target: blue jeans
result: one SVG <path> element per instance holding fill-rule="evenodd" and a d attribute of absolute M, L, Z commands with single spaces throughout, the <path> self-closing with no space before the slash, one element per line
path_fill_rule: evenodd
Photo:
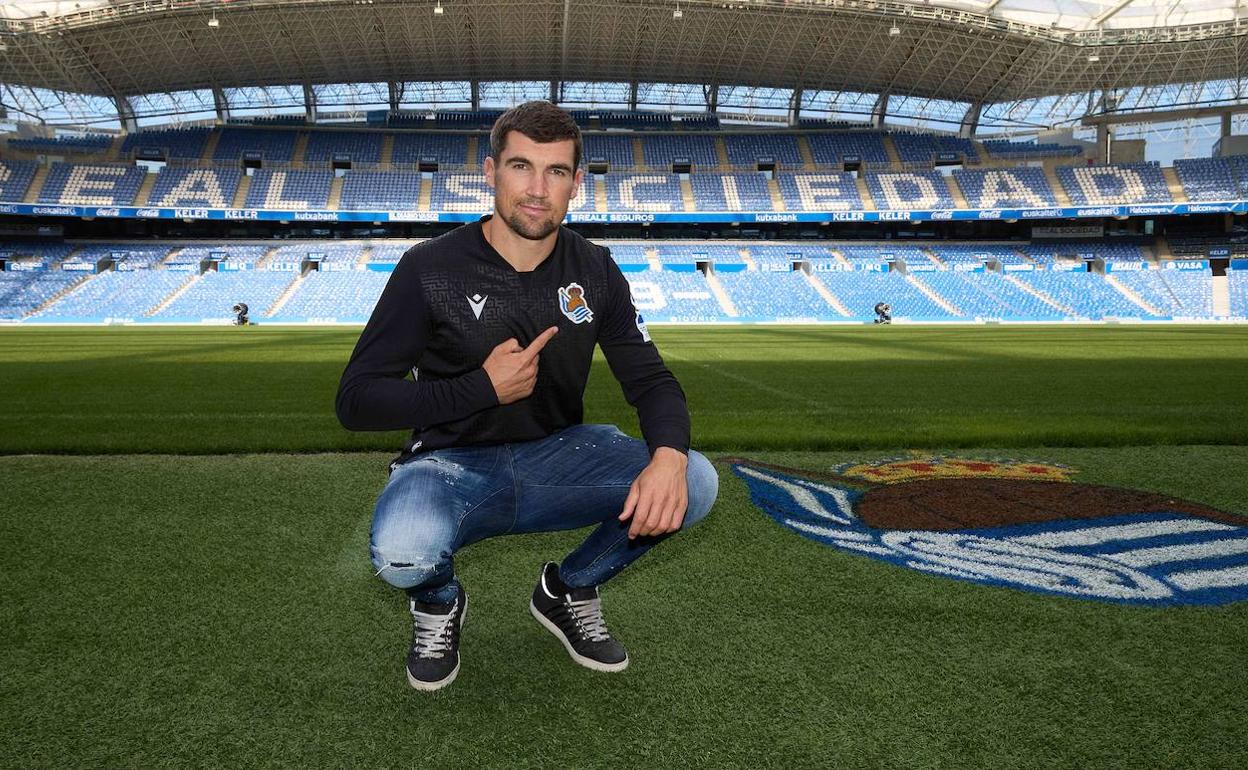
<path fill-rule="evenodd" d="M 407 589 L 420 601 L 443 603 L 453 601 L 458 591 L 452 556 L 464 546 L 495 535 L 572 529 L 598 525 L 560 565 L 561 578 L 571 587 L 599 586 L 669 535 L 627 537 L 630 521 L 618 521 L 631 485 L 650 460 L 646 444 L 609 425 L 575 425 L 541 440 L 492 446 L 432 450 L 394 469 L 378 500 L 372 522 L 370 554 L 379 577 L 394 586 Z M 718 493 L 718 474 L 702 454 L 690 451 L 688 466 L 688 503 L 681 529 L 688 528 L 706 516 Z"/>

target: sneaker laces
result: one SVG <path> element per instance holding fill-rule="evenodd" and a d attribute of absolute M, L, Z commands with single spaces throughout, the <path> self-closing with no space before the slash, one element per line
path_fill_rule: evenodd
<path fill-rule="evenodd" d="M 599 596 L 594 598 L 580 601 L 566 600 L 569 608 L 576 622 L 582 637 L 595 642 L 605 641 L 611 638 L 606 626 L 605 620 L 602 610 L 602 602 Z"/>
<path fill-rule="evenodd" d="M 411 612 L 414 622 L 414 633 L 413 648 L 419 657 L 441 658 L 451 647 L 451 637 L 458 604 L 448 614 L 434 614 L 422 612 L 412 608 Z"/>

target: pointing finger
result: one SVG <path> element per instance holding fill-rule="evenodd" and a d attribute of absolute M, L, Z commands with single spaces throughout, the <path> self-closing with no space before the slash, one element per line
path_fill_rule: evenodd
<path fill-rule="evenodd" d="M 552 326 L 540 334 L 524 351 L 527 354 L 532 357 L 536 357 L 549 341 L 558 331 L 558 326 Z"/>

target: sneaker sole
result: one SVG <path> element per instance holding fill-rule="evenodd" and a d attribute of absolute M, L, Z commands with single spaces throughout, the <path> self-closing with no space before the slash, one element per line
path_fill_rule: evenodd
<path fill-rule="evenodd" d="M 460 669 L 460 664 L 458 661 L 456 666 L 447 676 L 440 680 L 430 682 L 415 679 L 405 665 L 405 671 L 409 685 L 413 688 L 420 691 L 429 692 L 435 691 L 443 688 L 451 684 L 455 679 Z M 466 621 L 467 609 L 467 596 L 465 595 L 463 611 L 460 618 L 459 627 L 462 633 L 463 626 Z"/>
<path fill-rule="evenodd" d="M 530 611 L 535 619 L 561 642 L 570 656 L 576 663 L 592 670 L 609 673 L 621 672 L 626 669 L 630 659 L 626 656 L 624 660 L 618 663 L 604 663 L 582 655 L 575 650 L 560 629 L 540 612 L 531 599 L 530 606 Z"/>

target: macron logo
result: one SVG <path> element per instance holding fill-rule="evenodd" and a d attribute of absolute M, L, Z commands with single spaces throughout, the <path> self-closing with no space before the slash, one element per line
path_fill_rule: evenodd
<path fill-rule="evenodd" d="M 466 297 L 473 311 L 475 318 L 479 321 L 485 304 L 488 299 L 488 296 L 483 296 L 479 294 L 475 294 L 471 297 Z"/>

